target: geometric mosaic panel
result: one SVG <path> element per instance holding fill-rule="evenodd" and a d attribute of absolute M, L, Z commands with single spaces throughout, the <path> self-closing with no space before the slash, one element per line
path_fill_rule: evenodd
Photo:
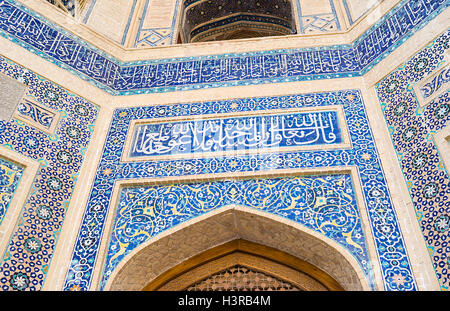
<path fill-rule="evenodd" d="M 327 32 L 339 30 L 338 27 L 338 22 L 335 14 L 323 14 L 319 15 L 304 17 L 302 19 L 302 25 L 304 29 L 304 33 Z"/>
<path fill-rule="evenodd" d="M 443 158 L 450 155 L 440 153 L 433 138 L 436 133 L 450 124 L 450 98 L 447 90 L 424 106 L 420 104 L 418 98 L 421 94 L 414 93 L 415 85 L 426 79 L 438 68 L 445 65 L 445 54 L 449 52 L 449 45 L 450 31 L 446 31 L 409 60 L 400 66 L 376 85 L 377 92 L 382 109 L 406 184 L 407 184 L 419 224 L 442 289 L 448 291 L 450 284 L 449 274 L 450 268 L 450 178 L 448 169 L 445 168 Z"/>
<path fill-rule="evenodd" d="M 0 120 L 9 121 L 15 110 L 20 101 L 24 95 L 26 91 L 27 86 L 22 83 L 4 75 L 0 74 Z"/>
<path fill-rule="evenodd" d="M 376 148 L 360 95 L 356 89 L 335 92 L 252 99 L 239 99 L 228 101 L 119 109 L 115 111 L 73 253 L 64 289 L 89 289 L 107 214 L 111 211 L 111 190 L 117 180 L 238 172 L 248 172 L 278 169 L 321 168 L 348 166 L 356 167 L 364 199 L 364 204 L 372 229 L 385 290 L 416 290 L 416 285 Z M 245 54 L 213 55 L 209 57 L 169 59 L 123 63 L 102 52 L 49 22 L 44 21 L 17 2 L 4 0 L 0 4 L 0 35 L 15 42 L 115 95 L 123 95 L 262 83 L 336 78 L 362 75 L 436 15 L 450 5 L 448 1 L 402 1 L 388 14 L 352 44 L 324 48 L 258 52 Z M 0 267 L 0 280 L 2 289 L 36 290 L 41 288 L 80 167 L 91 136 L 97 113 L 95 106 L 9 61 L 0 59 L 0 71 L 20 81 L 30 79 L 30 93 L 46 107 L 63 113 L 53 136 L 43 133 L 19 121 L 0 122 L 0 144 L 38 161 L 42 164 Z M 327 150 L 315 150 L 174 160 L 148 161 L 125 163 L 121 161 L 128 130 L 132 121 L 148 119 L 249 111 L 324 106 L 342 104 L 352 147 Z M 447 124 L 448 93 L 439 96 L 422 109 L 414 105 L 415 95 L 410 86 L 430 72 L 427 68 L 436 68 L 435 58 L 427 56 L 430 61 L 420 73 L 410 68 L 410 62 L 379 83 L 377 91 L 419 220 L 442 287 L 448 289 L 448 175 L 432 142 L 433 133 Z M 436 40 L 436 45 L 424 49 L 448 49 L 448 35 L 445 40 Z M 36 239 L 32 238 L 38 230 L 42 233 Z M 406 114 L 400 122 L 397 114 Z"/>
<path fill-rule="evenodd" d="M 450 82 L 450 67 L 447 62 L 447 66 L 440 66 L 437 72 L 431 75 L 424 79 L 419 83 L 414 86 L 414 91 L 416 95 L 419 100 L 419 104 L 425 105 L 432 101 L 435 97 L 439 96 L 444 92 L 448 90 L 448 86 Z"/>

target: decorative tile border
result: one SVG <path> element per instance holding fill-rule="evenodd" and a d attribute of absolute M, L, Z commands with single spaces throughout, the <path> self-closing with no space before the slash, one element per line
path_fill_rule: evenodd
<path fill-rule="evenodd" d="M 449 90 L 450 78 L 450 64 L 444 65 L 448 62 L 443 62 L 444 64 L 441 69 L 438 66 L 438 70 L 433 74 L 413 86 L 416 95 L 419 101 L 419 105 L 423 107 L 440 95 L 444 92 L 446 92 Z"/>
<path fill-rule="evenodd" d="M 43 21 L 36 15 L 20 4 L 2 0 L 0 4 L 0 35 L 15 42 L 37 54 L 114 95 L 126 95 L 240 85 L 349 77 L 363 75 L 419 29 L 450 5 L 447 0 L 426 1 L 404 0 L 352 44 L 308 49 L 279 50 L 250 53 L 216 55 L 201 57 L 194 57 L 121 63 L 90 45 L 81 41 L 59 27 Z"/>
<path fill-rule="evenodd" d="M 27 95 L 35 99 L 42 107 L 61 112 L 61 117 L 55 132 L 51 135 L 41 131 L 19 120 L 12 120 L 8 122 L 0 121 L 0 146 L 18 154 L 22 157 L 40 165 L 36 175 L 27 180 L 31 188 L 28 196 L 24 195 L 27 199 L 17 212 L 18 219 L 7 244 L 6 249 L 1 258 L 0 275 L 0 285 L 2 291 L 17 290 L 38 290 L 42 288 L 64 218 L 93 130 L 98 111 L 96 106 L 56 85 L 28 70 L 4 58 L 0 58 L 0 72 L 12 78 L 28 82 Z"/>
<path fill-rule="evenodd" d="M 450 32 L 448 30 L 386 77 L 376 85 L 377 93 L 393 144 L 397 153 L 399 163 L 404 175 L 421 229 L 442 290 L 448 290 L 450 283 L 448 276 L 450 267 L 449 246 L 450 220 L 449 216 L 450 202 L 450 181 L 448 172 L 441 157 L 449 156 L 440 154 L 433 139 L 436 133 L 450 124 L 450 109 L 449 92 L 445 92 L 425 106 L 421 106 L 414 91 L 413 85 L 427 79 L 442 62 L 449 49 Z"/>
<path fill-rule="evenodd" d="M 112 194 L 116 181 L 136 179 L 163 178 L 191 175 L 205 175 L 238 172 L 252 172 L 274 170 L 309 169 L 321 169 L 341 167 L 355 167 L 358 172 L 364 198 L 364 204 L 372 229 L 385 290 L 413 290 L 417 289 L 396 215 L 392 205 L 389 192 L 365 111 L 360 92 L 356 90 L 342 91 L 273 97 L 235 99 L 226 101 L 201 102 L 163 106 L 123 108 L 115 110 L 110 129 L 105 142 L 103 152 L 91 190 L 89 199 L 74 248 L 71 262 L 64 285 L 64 290 L 87 290 L 97 286 L 92 283 L 92 274 L 96 265 L 100 243 L 104 235 L 106 215 L 113 212 L 114 206 L 110 206 Z M 261 110 L 332 106 L 342 105 L 351 139 L 351 149 L 309 151 L 261 154 L 242 156 L 201 158 L 197 159 L 132 162 L 121 162 L 126 136 L 132 121 L 173 117 L 222 114 L 232 112 L 236 113 Z"/>

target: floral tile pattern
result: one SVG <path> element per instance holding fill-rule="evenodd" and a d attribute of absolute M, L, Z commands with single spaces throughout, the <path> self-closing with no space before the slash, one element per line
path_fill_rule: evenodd
<path fill-rule="evenodd" d="M 372 288 L 375 288 L 365 239 L 351 177 L 347 174 L 301 177 L 290 177 L 271 179 L 256 179 L 180 184 L 151 187 L 123 188 L 109 246 L 102 286 L 119 262 L 136 247 L 167 229 L 218 208 L 233 204 L 263 211 L 289 219 L 306 226 L 338 242 L 357 258 Z"/>

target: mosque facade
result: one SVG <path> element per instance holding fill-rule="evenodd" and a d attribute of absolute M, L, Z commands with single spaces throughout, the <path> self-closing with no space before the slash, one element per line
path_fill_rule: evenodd
<path fill-rule="evenodd" d="M 81 0 L 0 0 L 0 285 L 2 291 L 269 290 L 446 291 L 449 287 L 450 169 L 449 36 L 449 0 Z"/>

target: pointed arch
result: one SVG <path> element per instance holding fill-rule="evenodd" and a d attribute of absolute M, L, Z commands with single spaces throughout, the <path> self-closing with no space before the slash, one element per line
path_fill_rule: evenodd
<path fill-rule="evenodd" d="M 277 216 L 239 206 L 229 205 L 203 215 L 177 226 L 155 238 L 141 245 L 123 259 L 111 275 L 104 289 L 109 290 L 130 290 L 157 289 L 156 284 L 162 285 L 166 281 L 198 265 L 202 261 L 196 262 L 204 251 L 214 254 L 214 248 L 234 240 L 243 240 L 248 241 L 249 245 L 259 245 L 260 249 L 270 250 L 278 256 L 269 256 L 269 259 L 280 261 L 295 269 L 301 271 L 322 284 L 330 290 L 370 290 L 369 286 L 363 272 L 354 258 L 344 248 L 333 241 L 301 225 Z"/>
<path fill-rule="evenodd" d="M 237 270 L 242 270 L 247 269 L 254 273 L 267 274 L 268 278 L 277 279 L 278 282 L 288 286 L 294 290 L 335 290 L 340 291 L 344 289 L 331 277 L 323 271 L 303 260 L 275 248 L 241 239 L 236 239 L 212 248 L 192 257 L 170 269 L 166 271 L 154 279 L 142 289 L 146 291 L 165 290 L 186 290 L 186 288 L 195 288 L 197 284 L 209 279 L 215 274 L 219 274 L 223 271 L 229 273 L 238 266 Z M 254 287 L 258 287 L 256 283 Z"/>
<path fill-rule="evenodd" d="M 293 13 L 293 5 L 290 0 L 260 0 L 256 1 L 238 0 L 233 1 L 213 0 L 184 0 L 181 5 L 181 18 L 180 29 L 181 39 L 183 43 L 188 43 L 236 39 L 271 36 L 278 36 L 294 34 L 296 33 L 295 19 Z"/>

